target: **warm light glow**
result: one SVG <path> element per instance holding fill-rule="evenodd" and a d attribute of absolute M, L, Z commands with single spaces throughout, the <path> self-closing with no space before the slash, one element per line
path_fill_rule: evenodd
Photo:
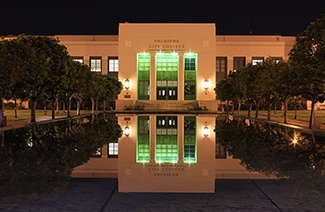
<path fill-rule="evenodd" d="M 295 131 L 291 144 L 292 145 L 295 147 L 297 147 L 295 146 L 299 144 L 298 141 L 297 137 L 298 137 L 297 133 Z"/>
<path fill-rule="evenodd" d="M 210 86 L 210 84 L 208 80 L 204 80 L 203 84 L 203 88 L 206 90 L 208 90 Z"/>
<path fill-rule="evenodd" d="M 203 130 L 203 135 L 206 137 L 210 136 L 209 135 L 209 128 L 208 127 L 204 127 Z"/>
<path fill-rule="evenodd" d="M 184 162 L 189 164 L 189 165 L 193 162 L 190 160 L 186 160 L 188 161 L 184 161 Z"/>
<path fill-rule="evenodd" d="M 126 78 L 124 85 L 125 89 L 129 89 L 130 87 L 130 81 L 127 79 Z"/>
<path fill-rule="evenodd" d="M 292 142 L 292 144 L 295 148 L 298 143 L 297 139 L 293 139 Z"/>
<path fill-rule="evenodd" d="M 130 134 L 130 129 L 127 125 L 124 129 L 124 132 L 125 136 L 129 136 Z"/>

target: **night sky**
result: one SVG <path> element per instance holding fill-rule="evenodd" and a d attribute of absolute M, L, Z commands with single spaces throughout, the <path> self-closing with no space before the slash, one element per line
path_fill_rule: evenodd
<path fill-rule="evenodd" d="M 245 1 L 241 0 L 175 0 L 171 1 L 155 0 L 135 0 L 131 1 L 115 0 L 90 0 L 86 1 L 80 0 L 73 0 L 59 1 L 45 0 L 41 1 L 37 0 L 3 0 L 0 5 L 1 10 L 0 15 L 0 35 L 17 35 L 22 33 L 34 35 L 73 35 L 77 34 L 88 35 L 101 34 L 114 35 L 118 35 L 118 24 L 126 22 L 135 23 L 216 23 L 217 27 L 217 34 L 227 35 L 273 35 L 277 34 L 282 35 L 296 35 L 300 32 L 306 29 L 310 22 L 321 17 L 325 12 L 325 0 L 294 1 L 278 0 L 280 1 L 250 0 Z"/>

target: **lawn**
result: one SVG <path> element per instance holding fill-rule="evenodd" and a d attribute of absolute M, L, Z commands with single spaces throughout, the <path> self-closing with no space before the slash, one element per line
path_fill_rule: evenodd
<path fill-rule="evenodd" d="M 297 120 L 307 121 L 308 123 L 310 116 L 310 111 L 308 110 L 297 110 Z M 321 117 L 321 122 L 324 123 L 325 123 L 325 110 L 319 110 L 315 111 L 315 117 Z M 276 113 L 272 110 L 271 113 L 271 117 L 283 117 L 283 111 L 277 110 Z M 294 119 L 295 111 L 293 110 L 289 110 L 288 113 L 287 118 L 290 119 Z M 265 116 L 267 115 L 267 111 L 265 110 L 260 110 L 258 115 Z M 241 111 L 240 114 L 243 115 L 247 116 L 247 111 Z M 251 114 L 252 117 L 256 116 L 255 115 L 255 111 L 252 111 Z M 235 115 L 237 112 L 238 111 L 235 111 Z"/>
<path fill-rule="evenodd" d="M 7 121 L 22 120 L 26 119 L 30 119 L 31 115 L 31 114 L 30 110 L 17 110 L 17 119 L 16 117 L 15 119 L 14 110 L 8 110 L 8 109 L 4 111 L 4 115 L 7 116 Z M 43 117 L 51 117 L 52 112 L 51 110 L 47 110 L 45 115 L 45 111 L 43 110 L 36 110 L 36 118 Z M 57 113 L 55 115 L 56 117 L 61 116 L 66 116 L 67 114 L 61 110 Z M 82 109 L 81 114 L 86 114 L 92 112 L 90 111 L 83 111 Z M 71 111 L 71 113 L 72 116 L 76 114 L 76 110 Z"/>

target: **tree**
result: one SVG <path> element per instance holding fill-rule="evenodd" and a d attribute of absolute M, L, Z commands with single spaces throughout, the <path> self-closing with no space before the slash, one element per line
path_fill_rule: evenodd
<path fill-rule="evenodd" d="M 296 74 L 294 70 L 290 68 L 289 63 L 286 62 L 282 60 L 276 64 L 277 74 L 276 80 L 275 87 L 276 96 L 283 102 L 284 108 L 284 123 L 287 123 L 287 117 L 288 103 L 290 96 L 294 96 L 298 95 L 297 87 L 293 79 L 297 78 Z"/>
<path fill-rule="evenodd" d="M 25 35 L 19 35 L 17 40 L 30 49 L 30 53 L 26 53 L 24 58 L 25 66 L 20 69 L 22 76 L 20 79 L 21 84 L 29 94 L 30 103 L 31 109 L 31 122 L 36 122 L 36 103 L 37 101 L 43 93 L 45 87 L 48 80 L 50 69 L 51 67 L 49 62 L 50 58 L 43 52 L 42 48 L 45 48 L 46 44 L 45 40 L 50 39 L 45 37 L 37 37 Z"/>
<path fill-rule="evenodd" d="M 123 85 L 122 84 L 117 78 L 109 76 L 110 75 L 103 75 L 104 79 L 104 86 L 105 92 L 103 96 L 104 103 L 107 101 L 115 101 L 118 97 L 118 96 L 122 90 L 123 89 Z M 104 104 L 104 112 L 106 109 L 106 104 Z"/>
<path fill-rule="evenodd" d="M 309 25 L 306 30 L 298 34 L 296 38 L 296 43 L 290 52 L 290 63 L 293 68 L 297 73 L 296 84 L 299 85 L 299 89 L 301 94 L 311 101 L 311 110 L 309 124 L 309 128 L 313 128 L 314 110 L 314 105 L 319 99 L 323 99 L 324 95 L 325 71 L 325 14 L 322 18 L 318 19 L 314 22 Z"/>
<path fill-rule="evenodd" d="M 94 113 L 95 112 L 96 100 L 102 95 L 104 91 L 103 80 L 103 76 L 101 73 L 95 72 L 91 72 L 90 77 L 87 84 L 88 84 L 89 88 L 85 90 L 84 95 L 90 99 L 91 101 L 92 109 L 92 113 Z"/>
<path fill-rule="evenodd" d="M 87 81 L 89 78 L 90 74 L 90 70 L 88 66 L 79 62 L 73 61 L 71 58 L 68 63 L 69 68 L 68 71 L 63 79 L 62 83 L 63 83 L 64 92 L 63 97 L 64 95 L 67 99 L 67 117 L 71 117 L 71 105 L 72 99 L 75 94 L 76 97 L 78 102 L 81 100 L 77 97 L 80 97 L 80 93 L 87 89 Z M 80 111 L 80 108 L 77 108 L 77 111 Z M 77 104 L 80 105 L 79 103 Z"/>
<path fill-rule="evenodd" d="M 6 40 L 0 42 L 0 126 L 2 125 L 3 113 L 3 98 L 11 98 L 13 94 L 12 91 L 16 88 L 19 83 L 19 79 L 23 76 L 21 74 L 21 70 L 27 66 L 28 62 L 28 58 L 32 58 L 35 53 L 32 48 L 29 47 L 23 43 L 16 39 Z M 17 94 L 18 88 L 17 91 L 15 94 Z"/>
<path fill-rule="evenodd" d="M 233 79 L 230 74 L 227 77 L 222 80 L 220 80 L 217 84 L 216 88 L 215 89 L 216 94 L 218 99 L 222 101 L 227 101 L 227 107 L 228 105 L 230 100 L 231 100 L 235 99 L 235 93 L 232 86 L 234 83 L 233 84 Z"/>
<path fill-rule="evenodd" d="M 46 61 L 49 65 L 49 71 L 45 80 L 44 94 L 45 94 L 47 98 L 51 101 L 52 105 L 52 119 L 55 119 L 55 103 L 58 99 L 59 94 L 63 92 L 63 84 L 64 78 L 68 76 L 67 73 L 69 70 L 68 63 L 70 58 L 67 51 L 66 46 L 60 45 L 58 40 L 45 37 L 39 37 L 39 41 L 41 45 L 41 48 L 37 48 L 38 52 L 46 57 Z"/>
<path fill-rule="evenodd" d="M 263 82 L 263 87 L 262 87 L 264 99 L 268 110 L 267 116 L 267 120 L 270 120 L 271 116 L 271 107 L 280 96 L 284 98 L 284 102 L 285 108 L 284 112 L 285 116 L 285 122 L 286 124 L 287 104 L 287 98 L 290 93 L 287 91 L 292 91 L 288 87 L 290 79 L 286 77 L 288 72 L 288 65 L 282 60 L 271 58 L 266 58 L 266 60 L 261 64 L 263 68 L 262 80 Z"/>
<path fill-rule="evenodd" d="M 244 95 L 249 104 L 248 116 L 250 117 L 250 112 L 252 107 L 252 103 L 254 103 L 255 107 L 255 118 L 258 118 L 260 103 L 264 96 L 263 88 L 265 88 L 264 84 L 263 75 L 263 71 L 264 67 L 260 63 L 256 65 L 252 65 L 250 62 L 248 65 L 241 70 L 241 74 L 243 85 L 243 89 Z"/>

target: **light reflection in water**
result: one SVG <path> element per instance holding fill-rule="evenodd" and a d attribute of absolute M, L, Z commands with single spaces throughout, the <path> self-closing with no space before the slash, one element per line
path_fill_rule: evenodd
<path fill-rule="evenodd" d="M 245 121 L 233 121 L 227 123 L 223 121 L 218 122 L 216 130 L 217 140 L 234 158 L 240 159 L 242 165 L 251 171 L 255 171 L 264 173 L 268 175 L 274 175 L 278 177 L 285 177 L 296 181 L 302 185 L 313 185 L 324 191 L 325 190 L 324 183 L 325 141 L 325 134 L 310 134 L 293 129 L 261 122 L 257 122 L 248 126 Z"/>
<path fill-rule="evenodd" d="M 39 192 L 49 192 L 63 187 L 69 182 L 71 173 L 73 168 L 87 162 L 92 155 L 104 144 L 118 139 L 121 134 L 121 130 L 116 121 L 116 119 L 113 115 L 107 116 L 99 115 L 99 116 L 75 118 L 48 124 L 34 124 L 29 127 L 6 131 L 1 133 L 2 142 L 0 160 L 0 196 Z"/>
<path fill-rule="evenodd" d="M 189 115 L 152 115 L 135 116 L 130 119 L 119 118 L 119 124 L 123 127 L 126 119 L 129 128 L 135 130 L 128 136 L 128 141 L 136 141 L 134 160 L 141 165 L 142 170 L 149 169 L 154 170 L 155 164 L 164 167 L 168 166 L 188 170 L 179 164 L 186 164 L 194 171 L 203 155 L 207 155 L 206 150 L 212 150 L 204 146 L 211 141 L 215 144 L 213 156 L 209 155 L 211 164 L 219 158 L 226 159 L 230 158 L 238 159 L 247 170 L 295 180 L 299 182 L 304 182 L 304 186 L 311 182 L 317 189 L 324 190 L 324 177 L 325 139 L 323 135 L 305 133 L 292 129 L 257 122 L 253 124 L 248 124 L 247 120 L 230 122 L 216 121 L 216 117 L 204 117 Z M 0 184 L 1 195 L 8 195 L 12 190 L 23 193 L 37 190 L 57 188 L 66 185 L 70 178 L 72 168 L 85 163 L 97 152 L 100 158 L 102 151 L 99 147 L 106 143 L 114 143 L 119 137 L 122 142 L 125 137 L 121 137 L 122 129 L 117 124 L 115 116 L 88 117 L 79 119 L 70 119 L 57 123 L 33 125 L 33 127 L 18 129 L 1 133 Z M 208 125 L 211 132 L 216 127 L 214 136 L 212 132 L 204 141 L 204 133 L 199 131 Z M 200 172 L 207 175 L 208 169 Z M 223 152 L 223 148 L 227 149 L 227 154 Z M 177 173 L 178 178 L 183 173 Z M 131 147 L 129 142 L 127 148 Z M 132 120 L 136 120 L 133 124 Z"/>

